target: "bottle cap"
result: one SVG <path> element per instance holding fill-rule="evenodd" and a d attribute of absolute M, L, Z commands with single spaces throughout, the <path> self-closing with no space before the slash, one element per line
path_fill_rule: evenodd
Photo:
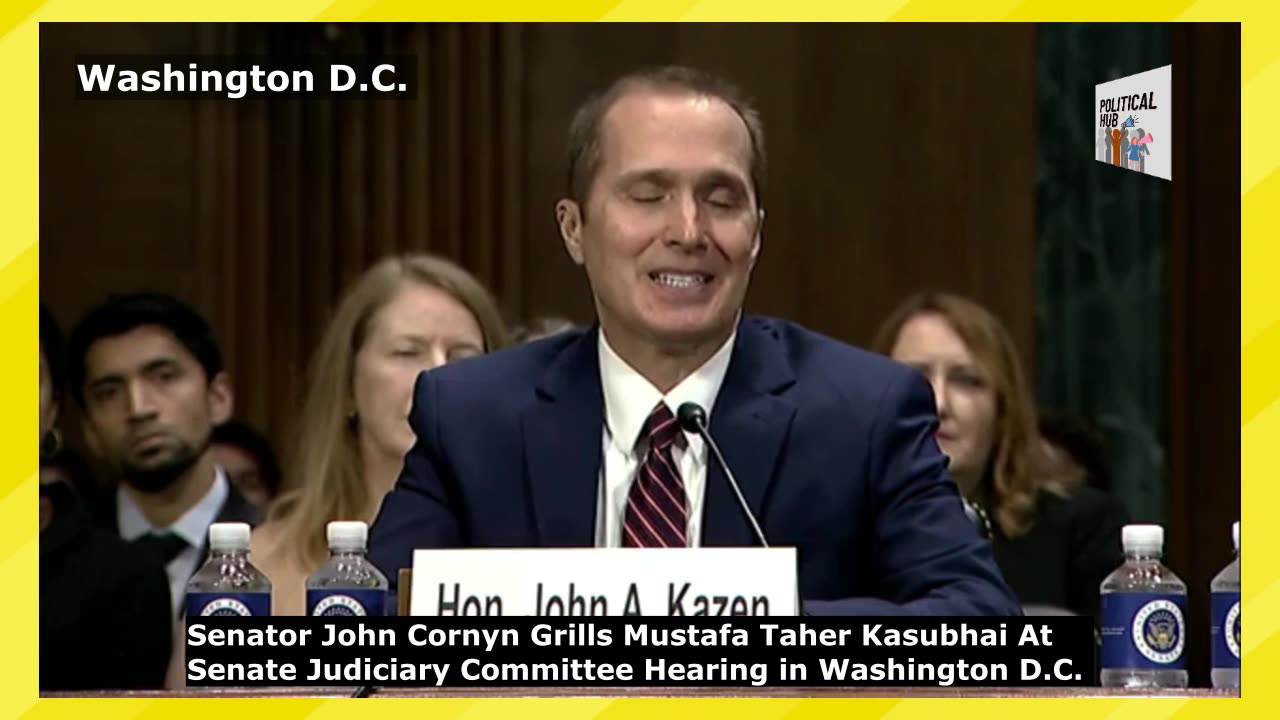
<path fill-rule="evenodd" d="M 1234 548 L 1236 552 L 1240 552 L 1240 525 L 1239 521 L 1233 522 L 1232 531 L 1232 536 Z"/>
<path fill-rule="evenodd" d="M 251 530 L 247 523 L 212 523 L 209 528 L 209 534 L 210 550 L 215 551 L 249 551 Z"/>
<path fill-rule="evenodd" d="M 1122 530 L 1122 542 L 1125 552 L 1159 552 L 1163 549 L 1164 530 L 1162 526 L 1151 524 L 1135 524 L 1133 525 L 1125 525 Z"/>
<path fill-rule="evenodd" d="M 327 539 L 330 550 L 364 550 L 366 546 L 368 530 L 367 523 L 360 521 L 334 521 L 327 524 Z"/>

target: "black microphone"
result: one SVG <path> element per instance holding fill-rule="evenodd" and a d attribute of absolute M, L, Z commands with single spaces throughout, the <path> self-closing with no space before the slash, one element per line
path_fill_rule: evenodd
<path fill-rule="evenodd" d="M 770 547 L 754 514 L 751 510 L 732 471 L 724 459 L 717 445 L 710 434 L 707 424 L 707 414 L 703 407 L 693 402 L 685 402 L 680 405 L 677 411 L 677 416 L 683 431 L 699 434 L 706 443 L 724 472 L 730 487 L 733 491 L 744 514 L 748 520 L 761 546 L 765 548 Z"/>

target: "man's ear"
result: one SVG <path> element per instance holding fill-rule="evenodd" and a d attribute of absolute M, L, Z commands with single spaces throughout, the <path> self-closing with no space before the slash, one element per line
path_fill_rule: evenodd
<path fill-rule="evenodd" d="M 231 380 L 227 372 L 221 371 L 210 381 L 207 393 L 207 399 L 209 408 L 211 424 L 215 426 L 223 424 L 231 418 L 234 410 L 234 394 Z"/>
<path fill-rule="evenodd" d="M 763 229 L 765 218 L 765 212 L 762 207 L 758 212 L 757 224 L 754 235 L 751 252 L 751 259 L 750 264 L 753 269 L 758 257 L 761 249 L 763 238 Z"/>
<path fill-rule="evenodd" d="M 584 265 L 584 258 L 581 241 L 582 221 L 581 207 L 576 201 L 566 198 L 557 202 L 555 207 L 557 224 L 566 250 L 576 264 Z"/>

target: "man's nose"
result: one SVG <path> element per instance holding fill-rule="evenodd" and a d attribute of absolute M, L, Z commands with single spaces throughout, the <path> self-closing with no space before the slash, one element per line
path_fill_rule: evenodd
<path fill-rule="evenodd" d="M 702 230 L 700 212 L 696 198 L 690 193 L 682 193 L 677 201 L 672 204 L 672 217 L 668 234 L 670 243 L 678 245 L 687 246 L 699 244 L 704 240 L 704 234 Z"/>
<path fill-rule="evenodd" d="M 133 382 L 128 385 L 128 407 L 130 418 L 137 420 L 144 420 L 153 417 L 156 413 L 153 396 L 144 383 L 140 382 Z"/>

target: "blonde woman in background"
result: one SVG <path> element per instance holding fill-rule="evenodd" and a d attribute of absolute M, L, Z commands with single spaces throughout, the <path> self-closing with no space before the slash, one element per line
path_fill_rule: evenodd
<path fill-rule="evenodd" d="M 346 292 L 312 359 L 308 383 L 282 494 L 269 509 L 266 523 L 253 532 L 252 560 L 273 582 L 273 615 L 305 614 L 305 578 L 327 559 L 325 528 L 330 520 L 373 520 L 383 497 L 393 487 L 415 435 L 407 422 L 415 380 L 421 372 L 461 359 L 503 348 L 509 340 L 494 298 L 473 276 L 451 262 L 424 254 L 389 257 L 371 268 Z"/>

